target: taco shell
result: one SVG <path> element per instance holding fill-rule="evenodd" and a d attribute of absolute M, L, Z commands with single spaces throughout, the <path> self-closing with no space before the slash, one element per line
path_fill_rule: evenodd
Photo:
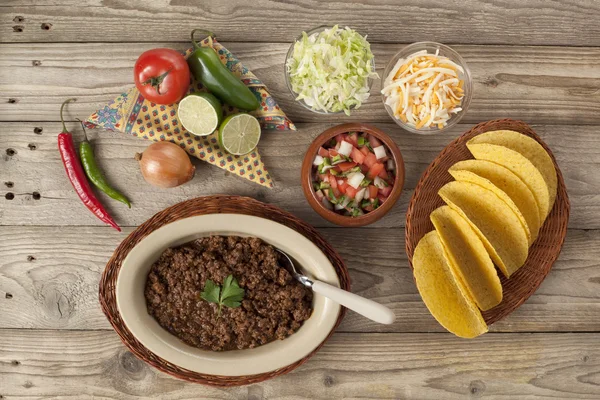
<path fill-rule="evenodd" d="M 530 244 L 537 238 L 541 224 L 539 214 L 539 209 L 531 191 L 519 177 L 506 168 L 498 164 L 483 160 L 465 160 L 456 163 L 449 169 L 449 173 L 457 180 L 473 181 L 471 183 L 477 183 L 481 180 L 474 181 L 470 175 L 466 175 L 462 172 L 470 172 L 488 181 L 503 193 L 508 196 L 521 215 L 524 219 L 530 233 Z M 504 201 L 515 211 L 510 202 Z M 497 191 L 487 187 L 479 184 L 493 191 L 498 195 Z M 504 199 L 502 195 L 498 196 Z"/>
<path fill-rule="evenodd" d="M 476 159 L 490 161 L 502 165 L 511 171 L 523 181 L 531 191 L 535 199 L 539 209 L 540 220 L 544 221 L 549 212 L 550 202 L 550 196 L 548 186 L 539 170 L 525 157 L 520 153 L 503 146 L 490 144 L 477 144 L 468 142 L 467 147 Z"/>
<path fill-rule="evenodd" d="M 438 235 L 435 231 L 431 231 L 420 240 L 415 250 L 413 258 L 414 275 L 417 287 L 426 306 L 437 321 L 446 329 L 459 337 L 468 338 L 473 338 L 487 332 L 487 326 L 479 310 L 473 301 L 464 295 L 465 291 L 458 279 L 454 275 L 450 266 L 445 259 L 443 247 Z"/>
<path fill-rule="evenodd" d="M 468 221 L 483 243 L 490 257 L 507 278 L 525 263 L 528 253 L 528 243 L 526 233 L 518 218 L 508 205 L 491 191 L 475 184 L 467 182 L 453 181 L 443 186 L 438 193 L 446 203 Z"/>
<path fill-rule="evenodd" d="M 485 143 L 503 146 L 520 153 L 526 158 L 538 169 L 547 185 L 549 193 L 549 212 L 552 208 L 554 203 L 557 191 L 557 175 L 554 163 L 549 155 L 539 142 L 532 138 L 519 132 L 508 130 L 501 130 L 487 132 L 477 136 L 469 141 L 469 143 L 476 144 L 480 144 Z"/>
<path fill-rule="evenodd" d="M 430 218 L 438 234 L 444 249 L 449 264 L 458 280 L 462 282 L 467 291 L 466 295 L 473 300 L 481 310 L 488 310 L 499 304 L 502 300 L 502 287 L 494 266 L 482 242 L 466 220 L 448 206 L 442 206 L 432 212 Z"/>

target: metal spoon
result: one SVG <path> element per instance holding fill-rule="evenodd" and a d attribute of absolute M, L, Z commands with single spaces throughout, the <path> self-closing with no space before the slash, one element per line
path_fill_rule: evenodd
<path fill-rule="evenodd" d="M 287 261 L 284 266 L 292 275 L 296 279 L 305 286 L 312 288 L 313 291 L 322 295 L 376 322 L 383 324 L 392 324 L 395 319 L 395 314 L 388 308 L 378 303 L 326 283 L 312 279 L 307 276 L 302 274 L 297 271 L 293 262 L 289 256 L 281 250 L 277 249 L 284 256 Z"/>

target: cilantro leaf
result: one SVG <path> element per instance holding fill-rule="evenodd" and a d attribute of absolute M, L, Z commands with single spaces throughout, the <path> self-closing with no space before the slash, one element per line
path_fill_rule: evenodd
<path fill-rule="evenodd" d="M 228 275 L 224 281 L 223 286 L 216 285 L 212 280 L 207 280 L 204 289 L 200 295 L 201 298 L 209 302 L 216 303 L 218 307 L 217 319 L 220 318 L 222 307 L 224 305 L 230 308 L 236 308 L 240 306 L 245 293 L 244 289 L 240 288 L 237 280 L 232 275 Z"/>
<path fill-rule="evenodd" d="M 219 303 L 221 287 L 217 285 L 211 280 L 207 280 L 205 284 L 204 289 L 200 294 L 201 298 L 209 302 L 215 303 Z"/>

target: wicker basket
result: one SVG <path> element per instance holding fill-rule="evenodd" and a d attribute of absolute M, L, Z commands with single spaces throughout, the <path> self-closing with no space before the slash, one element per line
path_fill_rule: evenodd
<path fill-rule="evenodd" d="M 406 250 L 411 268 L 414 249 L 421 238 L 428 232 L 434 229 L 429 217 L 434 209 L 445 204 L 437 193 L 442 186 L 454 179 L 447 171 L 452 165 L 459 161 L 473 158 L 466 146 L 467 141 L 481 133 L 497 130 L 511 130 L 523 133 L 537 140 L 549 154 L 554 162 L 558 181 L 556 200 L 554 206 L 540 230 L 539 236 L 530 248 L 528 257 L 524 265 L 508 279 L 499 274 L 503 290 L 503 300 L 499 305 L 490 310 L 483 312 L 483 316 L 488 326 L 507 316 L 524 302 L 535 292 L 549 272 L 560 252 L 566 236 L 570 206 L 562 174 L 551 151 L 535 132 L 524 122 L 506 119 L 480 123 L 448 145 L 428 167 L 418 183 L 409 204 L 406 220 Z"/>
<path fill-rule="evenodd" d="M 208 196 L 185 201 L 159 212 L 132 232 L 118 247 L 109 261 L 101 278 L 99 290 L 99 300 L 104 313 L 123 342 L 136 356 L 159 370 L 181 379 L 207 385 L 225 387 L 257 383 L 289 372 L 304 363 L 322 347 L 342 321 L 345 311 L 343 307 L 333 328 L 326 339 L 312 352 L 302 359 L 286 367 L 266 373 L 247 376 L 221 376 L 201 374 L 177 366 L 159 357 L 147 349 L 135 338 L 122 321 L 117 307 L 115 291 L 117 277 L 123 261 L 136 244 L 152 232 L 165 225 L 184 218 L 200 215 L 220 213 L 233 213 L 257 216 L 272 220 L 291 228 L 310 239 L 328 258 L 336 270 L 340 281 L 341 289 L 350 290 L 350 280 L 347 268 L 339 255 L 322 237 L 315 229 L 294 216 L 278 208 L 247 197 L 235 196 Z"/>

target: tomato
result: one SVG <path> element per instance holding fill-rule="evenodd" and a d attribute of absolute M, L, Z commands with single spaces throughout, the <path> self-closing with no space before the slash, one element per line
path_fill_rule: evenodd
<path fill-rule="evenodd" d="M 343 172 L 347 171 L 355 167 L 357 164 L 353 162 L 344 162 L 337 165 L 341 170 Z"/>
<path fill-rule="evenodd" d="M 358 189 L 356 189 L 353 187 L 349 185 L 348 186 L 346 189 L 346 195 L 349 197 L 353 199 L 356 195 L 358 191 Z"/>
<path fill-rule="evenodd" d="M 369 185 L 368 187 L 369 193 L 369 198 L 373 199 L 377 197 L 378 192 L 378 188 L 377 187 L 373 185 Z"/>
<path fill-rule="evenodd" d="M 186 61 L 182 54 L 174 50 L 165 48 L 159 48 L 143 52 L 136 62 L 134 68 L 134 79 L 137 88 L 146 99 L 157 104 L 171 104 L 179 101 L 187 94 L 190 84 L 190 72 Z"/>
<path fill-rule="evenodd" d="M 364 162 L 365 156 L 361 151 L 355 148 L 352 150 L 351 157 L 355 163 L 361 164 Z"/>
<path fill-rule="evenodd" d="M 382 144 L 375 136 L 371 135 L 370 134 L 368 140 L 370 145 L 373 149 L 382 145 Z"/>
<path fill-rule="evenodd" d="M 385 197 L 388 197 L 392 190 L 392 186 L 389 186 L 379 189 L 379 194 Z"/>
<path fill-rule="evenodd" d="M 387 199 L 387 197 L 380 195 L 378 197 L 380 204 L 383 204 Z"/>
<path fill-rule="evenodd" d="M 377 176 L 379 175 L 384 168 L 384 165 L 381 163 L 375 163 L 370 169 L 367 175 L 367 176 L 369 179 L 373 179 Z"/>
<path fill-rule="evenodd" d="M 370 152 L 367 146 L 364 146 L 359 149 L 361 153 L 365 155 L 366 157 Z"/>
<path fill-rule="evenodd" d="M 332 186 L 333 195 L 337 198 L 338 198 L 342 195 L 341 194 L 340 190 L 337 187 L 333 188 Z"/>
<path fill-rule="evenodd" d="M 330 174 L 328 177 L 327 181 L 329 182 L 333 190 L 337 189 L 338 185 L 337 180 L 335 176 Z"/>
<path fill-rule="evenodd" d="M 347 182 L 348 181 L 344 179 L 341 184 L 338 181 L 338 189 L 339 189 L 341 193 L 345 194 L 349 186 Z"/>
<path fill-rule="evenodd" d="M 388 172 L 387 172 L 385 168 L 377 175 L 381 178 L 387 181 L 389 178 Z"/>
<path fill-rule="evenodd" d="M 353 145 L 353 147 L 358 147 L 358 135 L 356 132 L 352 132 L 346 137 L 346 141 Z"/>
<path fill-rule="evenodd" d="M 329 155 L 330 157 L 334 157 L 338 155 L 339 154 L 336 150 L 332 149 L 329 150 Z"/>
<path fill-rule="evenodd" d="M 370 168 L 377 163 L 377 159 L 375 155 L 372 153 L 368 153 L 368 154 L 365 158 L 364 163 L 366 166 Z"/>
<path fill-rule="evenodd" d="M 322 157 L 329 157 L 329 151 L 322 147 L 320 147 L 318 151 L 318 155 Z"/>
<path fill-rule="evenodd" d="M 345 135 L 341 133 L 335 136 L 336 143 L 337 141 L 338 143 L 344 140 L 345 139 Z"/>
<path fill-rule="evenodd" d="M 368 173 L 369 169 L 369 167 L 365 164 L 364 163 L 359 165 L 362 173 L 364 174 Z"/>

